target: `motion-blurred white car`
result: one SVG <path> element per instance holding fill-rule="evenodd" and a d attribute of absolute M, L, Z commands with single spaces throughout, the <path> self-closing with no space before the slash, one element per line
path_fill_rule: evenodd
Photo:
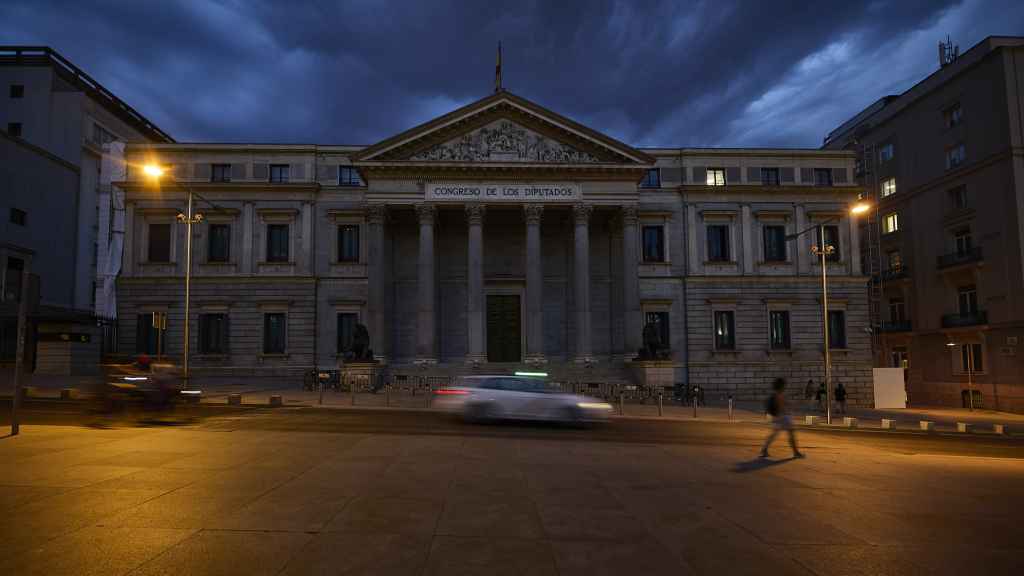
<path fill-rule="evenodd" d="M 543 378 L 521 376 L 490 375 L 461 377 L 455 386 L 435 391 L 435 406 L 460 414 L 466 419 L 472 421 L 490 421 L 502 419 L 543 420 L 570 423 L 600 422 L 607 419 L 612 410 L 611 405 L 598 399 L 562 392 L 548 385 Z"/>

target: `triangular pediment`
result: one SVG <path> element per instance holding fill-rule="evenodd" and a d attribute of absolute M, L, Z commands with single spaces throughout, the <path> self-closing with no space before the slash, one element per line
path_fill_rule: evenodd
<path fill-rule="evenodd" d="M 360 164 L 395 163 L 432 164 L 439 163 L 483 163 L 551 165 L 618 165 L 639 166 L 653 164 L 655 159 L 640 151 L 508 92 L 499 92 L 362 150 L 352 159 Z"/>

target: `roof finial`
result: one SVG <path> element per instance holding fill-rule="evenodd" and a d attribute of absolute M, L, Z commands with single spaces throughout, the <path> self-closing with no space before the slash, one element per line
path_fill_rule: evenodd
<path fill-rule="evenodd" d="M 503 90 L 502 85 L 502 73 L 501 69 L 502 63 L 502 54 L 501 43 L 499 40 L 497 51 L 496 71 L 495 86 L 495 93 L 499 92 Z"/>

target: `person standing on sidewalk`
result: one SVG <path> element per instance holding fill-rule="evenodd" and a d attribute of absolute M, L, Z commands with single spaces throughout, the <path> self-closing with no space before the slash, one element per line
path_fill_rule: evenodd
<path fill-rule="evenodd" d="M 790 445 L 793 451 L 793 458 L 803 458 L 804 456 L 798 449 L 793 426 L 790 418 L 786 411 L 784 392 L 786 384 L 785 378 L 778 377 L 773 382 L 773 393 L 768 399 L 766 408 L 768 413 L 773 419 L 773 428 L 766 440 L 760 454 L 763 459 L 769 457 L 768 450 L 778 433 L 782 430 L 788 431 Z"/>
<path fill-rule="evenodd" d="M 826 395 L 826 387 L 823 381 L 818 388 L 815 396 L 818 410 L 824 411 L 824 399 Z"/>
<path fill-rule="evenodd" d="M 813 379 L 808 379 L 807 384 L 805 388 L 804 397 L 807 409 L 809 409 L 812 407 L 812 403 L 815 397 L 815 388 L 814 384 Z"/>
<path fill-rule="evenodd" d="M 839 412 L 842 414 L 846 414 L 846 402 L 847 392 L 845 388 L 840 381 L 836 386 L 834 391 L 836 400 L 838 404 L 839 408 Z"/>

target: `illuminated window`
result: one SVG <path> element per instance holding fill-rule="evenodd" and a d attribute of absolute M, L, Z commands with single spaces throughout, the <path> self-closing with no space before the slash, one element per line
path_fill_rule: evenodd
<path fill-rule="evenodd" d="M 734 311 L 716 311 L 713 313 L 714 319 L 714 341 L 716 350 L 735 350 Z"/>
<path fill-rule="evenodd" d="M 895 232 L 899 230 L 898 214 L 894 212 L 888 214 L 884 217 L 883 226 L 883 230 L 886 234 Z"/>
<path fill-rule="evenodd" d="M 887 197 L 895 194 L 896 190 L 896 182 L 895 178 L 890 178 L 882 182 L 881 195 L 883 197 Z"/>
<path fill-rule="evenodd" d="M 725 170 L 720 168 L 708 168 L 706 174 L 706 184 L 709 186 L 726 186 L 726 179 Z"/>
<path fill-rule="evenodd" d="M 878 154 L 879 156 L 879 162 L 882 163 L 886 162 L 890 160 L 894 157 L 894 148 L 892 143 L 887 143 L 879 148 Z"/>
<path fill-rule="evenodd" d="M 956 168 L 963 164 L 965 160 L 965 145 L 961 143 L 946 150 L 946 166 L 947 170 Z"/>

